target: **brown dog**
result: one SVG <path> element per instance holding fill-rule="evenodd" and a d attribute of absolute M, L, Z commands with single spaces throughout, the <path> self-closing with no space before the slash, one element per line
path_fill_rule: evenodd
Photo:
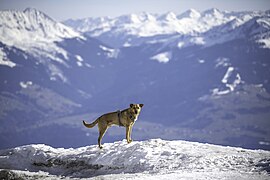
<path fill-rule="evenodd" d="M 84 126 L 91 128 L 98 124 L 99 134 L 98 140 L 98 144 L 100 149 L 102 148 L 101 143 L 103 137 L 107 129 L 112 125 L 117 125 L 126 127 L 126 138 L 128 143 L 132 142 L 131 136 L 132 128 L 140 113 L 141 109 L 143 106 L 143 104 L 130 104 L 130 108 L 125 109 L 125 110 L 108 113 L 103 115 L 98 118 L 93 122 L 89 124 L 84 121 L 83 122 Z"/>

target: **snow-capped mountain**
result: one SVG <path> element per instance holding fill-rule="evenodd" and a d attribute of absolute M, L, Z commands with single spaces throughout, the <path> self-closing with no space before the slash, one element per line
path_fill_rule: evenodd
<path fill-rule="evenodd" d="M 1 25 L 1 42 L 5 43 L 9 45 L 17 46 L 22 45 L 19 43 L 32 44 L 28 41 L 46 41 L 48 42 L 59 41 L 64 38 L 80 37 L 80 34 L 62 24 L 57 22 L 42 12 L 32 8 L 28 8 L 23 11 L 15 11 L 13 10 L 1 11 L 0 17 L 1 17 L 0 21 Z"/>
<path fill-rule="evenodd" d="M 43 13 L 35 9 L 31 8 L 28 8 L 23 11 L 12 11 L 14 10 L 1 11 L 0 16 L 0 26 L 1 24 L 0 39 L 1 43 L 11 47 L 14 47 L 18 49 L 32 54 L 38 56 L 44 56 L 60 62 L 67 58 L 67 52 L 62 49 L 55 44 L 60 41 L 66 38 L 83 38 L 79 33 L 64 25 L 55 21 Z M 53 55 L 57 53 L 62 54 L 63 58 L 55 58 Z M 2 54 L 3 52 L 2 48 L 1 50 Z M 1 62 L 3 61 L 1 57 Z"/>
<path fill-rule="evenodd" d="M 179 47 L 194 45 L 205 45 L 207 46 L 228 41 L 235 38 L 240 38 L 239 33 L 235 35 L 233 31 L 238 27 L 246 23 L 252 19 L 258 19 L 267 26 L 269 19 L 269 12 L 237 12 L 221 11 L 217 9 L 210 9 L 203 12 L 199 12 L 193 9 L 191 9 L 179 15 L 171 12 L 161 15 L 146 13 L 125 15 L 114 18 L 105 17 L 97 18 L 88 18 L 77 20 L 68 20 L 64 22 L 67 25 L 72 27 L 78 31 L 82 32 L 86 32 L 91 36 L 97 38 L 110 45 L 118 47 L 124 46 L 137 45 L 148 42 L 150 43 L 155 42 L 160 42 L 171 41 L 171 39 L 178 40 Z M 268 47 L 268 39 L 267 42 L 259 41 Z M 228 37 L 218 37 L 220 35 L 224 36 L 224 33 Z M 226 38 L 231 37 L 230 39 Z"/>
<path fill-rule="evenodd" d="M 52 79 L 59 78 L 63 81 L 66 81 L 66 78 L 62 75 L 61 70 L 52 63 L 49 66 L 48 63 L 45 59 L 50 59 L 50 61 L 54 61 L 63 65 L 67 66 L 66 60 L 69 59 L 68 52 L 59 46 L 58 47 L 57 43 L 69 38 L 74 38 L 83 39 L 83 37 L 77 32 L 66 26 L 61 23 L 57 22 L 42 12 L 32 8 L 28 8 L 23 11 L 19 11 L 9 10 L 0 12 L 0 23 L 1 27 L 0 36 L 0 42 L 4 45 L 0 49 L 0 64 L 12 67 L 17 66 L 16 62 L 12 61 L 7 58 L 9 51 L 23 51 L 26 59 L 29 54 L 35 58 L 37 64 L 40 63 L 47 66 Z"/>
<path fill-rule="evenodd" d="M 230 12 L 213 9 L 203 12 L 191 10 L 179 15 L 172 13 L 157 15 L 146 13 L 126 15 L 115 18 L 93 18 L 69 22 L 81 28 L 79 32 L 56 21 L 38 10 L 28 9 L 23 12 L 17 11 L 2 11 L 0 31 L 2 34 L 0 44 L 0 122 L 0 149 L 33 143 L 44 143 L 57 147 L 78 147 L 96 143 L 97 129 L 85 129 L 82 125 L 82 120 L 91 121 L 104 113 L 127 108 L 130 103 L 145 103 L 143 111 L 133 130 L 135 140 L 143 140 L 151 138 L 180 139 L 257 149 L 270 149 L 270 133 L 269 129 L 270 103 L 270 66 L 269 62 L 270 52 L 267 45 L 269 34 L 269 12 Z M 124 129 L 112 127 L 104 137 L 104 142 L 110 142 L 121 139 L 126 135 Z M 19 34 L 12 39 L 6 32 Z"/>
<path fill-rule="evenodd" d="M 100 150 L 96 145 L 77 148 L 75 149 L 54 148 L 43 144 L 28 145 L 5 150 L 0 150 L 0 177 L 6 179 L 9 177 L 32 179 L 62 179 L 79 178 L 122 179 L 252 179 L 256 180 L 269 178 L 269 161 L 270 151 L 250 150 L 239 148 L 227 147 L 183 141 L 166 141 L 159 139 L 152 139 L 145 141 L 139 141 L 128 144 L 124 141 L 117 141 L 119 142 L 105 144 L 104 149 Z"/>

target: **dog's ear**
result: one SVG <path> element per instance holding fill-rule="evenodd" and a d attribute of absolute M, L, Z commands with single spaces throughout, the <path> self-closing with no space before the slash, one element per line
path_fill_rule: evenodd
<path fill-rule="evenodd" d="M 132 104 L 130 104 L 130 108 L 131 108 L 135 105 Z"/>
<path fill-rule="evenodd" d="M 140 104 L 138 105 L 142 108 L 144 105 L 145 104 Z"/>

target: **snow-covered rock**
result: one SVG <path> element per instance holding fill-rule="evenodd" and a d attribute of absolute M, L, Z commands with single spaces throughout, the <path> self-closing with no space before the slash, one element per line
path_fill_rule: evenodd
<path fill-rule="evenodd" d="M 270 152 L 261 150 L 250 150 L 232 147 L 226 147 L 214 145 L 183 141 L 167 141 L 159 139 L 146 140 L 148 141 L 134 142 L 127 144 L 125 140 L 113 143 L 108 143 L 104 145 L 104 149 L 100 150 L 96 145 L 89 146 L 73 149 L 55 148 L 45 145 L 28 145 L 0 151 L 0 169 L 8 169 L 18 176 L 24 176 L 40 178 L 48 177 L 55 178 L 86 178 L 98 176 L 107 179 L 115 179 L 119 178 L 124 179 L 153 179 L 157 178 L 166 179 L 236 179 L 269 179 L 269 162 Z M 6 170 L 1 170 L 0 174 L 7 173 Z"/>

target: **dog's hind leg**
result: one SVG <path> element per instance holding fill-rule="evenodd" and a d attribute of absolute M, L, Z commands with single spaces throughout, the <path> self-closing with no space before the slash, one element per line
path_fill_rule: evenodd
<path fill-rule="evenodd" d="M 102 125 L 99 125 L 99 131 L 98 144 L 100 149 L 104 148 L 101 146 L 101 142 L 103 137 L 105 133 L 108 128 L 108 126 L 104 125 L 106 126 Z"/>

